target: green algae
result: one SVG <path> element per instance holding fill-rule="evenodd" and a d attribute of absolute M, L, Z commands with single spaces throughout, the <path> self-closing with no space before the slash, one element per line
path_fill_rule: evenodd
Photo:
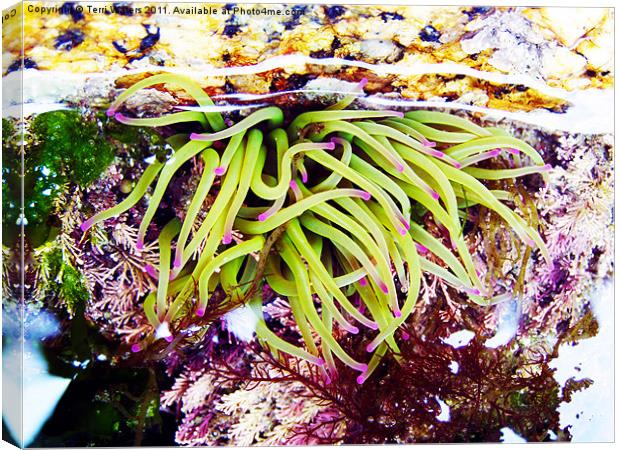
<path fill-rule="evenodd" d="M 14 245 L 19 235 L 19 225 L 25 225 L 26 239 L 35 247 L 41 245 L 49 236 L 52 227 L 49 219 L 55 207 L 55 202 L 71 183 L 75 183 L 82 187 L 90 185 L 104 172 L 114 159 L 115 153 L 114 146 L 109 143 L 99 125 L 98 121 L 84 116 L 79 111 L 63 110 L 43 113 L 35 117 L 30 123 L 25 136 L 23 166 L 24 217 L 20 220 L 22 159 L 21 143 L 14 124 L 9 120 L 3 118 L 3 245 Z"/>
<path fill-rule="evenodd" d="M 84 278 L 80 272 L 74 268 L 68 265 L 65 265 L 62 277 L 61 294 L 67 304 L 69 312 L 73 313 L 77 310 L 89 300 L 90 296 L 89 292 L 84 282 Z"/>
<path fill-rule="evenodd" d="M 20 174 L 21 170 L 21 159 L 15 133 L 15 127 L 10 120 L 3 118 L 2 121 L 2 208 L 3 212 L 2 219 L 3 244 L 9 245 L 17 239 L 19 231 L 17 224 L 19 220 L 21 192 Z"/>
<path fill-rule="evenodd" d="M 46 290 L 50 292 L 58 293 L 59 298 L 65 302 L 68 312 L 75 316 L 76 312 L 83 310 L 90 297 L 89 291 L 85 283 L 84 276 L 74 267 L 65 261 L 60 248 L 57 248 L 45 254 L 41 261 L 42 269 L 46 275 L 48 282 Z"/>
<path fill-rule="evenodd" d="M 45 112 L 36 117 L 31 126 L 31 131 L 36 142 L 32 150 L 30 157 L 40 165 L 48 168 L 66 180 L 74 182 L 82 187 L 86 187 L 98 178 L 103 171 L 107 168 L 114 158 L 114 148 L 105 138 L 96 121 L 84 118 L 79 112 L 70 110 Z"/>

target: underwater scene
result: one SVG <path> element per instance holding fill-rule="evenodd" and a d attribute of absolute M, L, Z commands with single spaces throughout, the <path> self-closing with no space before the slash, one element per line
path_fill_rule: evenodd
<path fill-rule="evenodd" d="M 25 2 L 3 10 L 2 201 L 3 439 L 21 447 L 238 446 L 447 443 L 608 442 L 614 441 L 614 58 L 614 12 L 612 8 L 125 2 Z"/>

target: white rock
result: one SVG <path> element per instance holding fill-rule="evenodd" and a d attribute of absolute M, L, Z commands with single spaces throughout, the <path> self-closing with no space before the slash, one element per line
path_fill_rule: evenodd
<path fill-rule="evenodd" d="M 241 306 L 229 312 L 224 316 L 227 329 L 235 335 L 239 339 L 243 341 L 249 342 L 253 337 L 258 319 L 250 307 L 245 306 Z"/>
<path fill-rule="evenodd" d="M 455 348 L 459 348 L 464 346 L 468 344 L 472 340 L 475 335 L 472 331 L 468 330 L 461 330 L 450 335 L 449 337 L 441 339 L 443 343 L 450 345 Z"/>

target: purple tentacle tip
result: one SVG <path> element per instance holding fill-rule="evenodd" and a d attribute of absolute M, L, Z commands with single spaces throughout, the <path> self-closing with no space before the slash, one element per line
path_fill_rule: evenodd
<path fill-rule="evenodd" d="M 199 140 L 201 139 L 201 135 L 198 133 L 191 133 L 189 138 L 191 139 L 189 140 Z"/>
<path fill-rule="evenodd" d="M 133 344 L 131 347 L 131 351 L 134 353 L 140 352 L 142 348 L 140 344 Z"/>
<path fill-rule="evenodd" d="M 500 155 L 501 153 L 501 149 L 495 149 L 490 152 L 490 156 L 494 157 Z"/>
<path fill-rule="evenodd" d="M 319 357 L 320 358 L 317 358 L 316 364 L 320 366 L 324 366 L 325 364 L 325 362 L 323 358 Z"/>
<path fill-rule="evenodd" d="M 308 176 L 307 172 L 302 172 L 301 175 L 302 183 L 304 183 L 304 184 L 308 182 Z"/>
<path fill-rule="evenodd" d="M 367 281 L 364 276 L 364 278 L 359 279 L 359 284 L 362 286 L 367 286 Z"/>
<path fill-rule="evenodd" d="M 410 339 L 410 335 L 406 331 L 402 331 L 402 336 L 403 340 L 408 341 Z"/>
<path fill-rule="evenodd" d="M 353 334 L 358 334 L 359 332 L 359 328 L 354 326 L 351 326 L 348 331 Z"/>
<path fill-rule="evenodd" d="M 363 373 L 356 378 L 356 382 L 360 385 L 362 385 L 365 381 L 365 377 Z"/>
<path fill-rule="evenodd" d="M 437 150 L 431 150 L 430 154 L 435 157 L 439 158 L 443 158 L 445 157 L 445 153 L 441 151 Z"/>
<path fill-rule="evenodd" d="M 382 282 L 379 285 L 380 289 L 384 294 L 388 294 L 389 293 L 389 289 L 386 283 Z"/>
<path fill-rule="evenodd" d="M 332 379 L 327 375 L 326 374 L 324 381 L 325 385 L 330 385 L 332 383 Z"/>
<path fill-rule="evenodd" d="M 435 200 L 439 200 L 440 196 L 439 195 L 436 191 L 432 190 L 430 194 L 433 199 Z"/>
<path fill-rule="evenodd" d="M 205 314 L 205 309 L 203 308 L 198 308 L 195 313 L 197 317 L 203 317 Z"/>
<path fill-rule="evenodd" d="M 116 112 L 115 113 L 115 109 L 111 108 L 110 108 L 106 111 L 106 115 L 109 117 L 113 117 L 114 116 Z"/>
<path fill-rule="evenodd" d="M 154 278 L 157 278 L 158 274 L 156 269 L 150 264 L 146 264 L 144 268 L 145 272 L 150 276 Z"/>
<path fill-rule="evenodd" d="M 169 343 L 173 341 L 174 337 L 171 335 L 167 336 L 164 338 L 168 343 L 169 341 Z"/>
<path fill-rule="evenodd" d="M 270 216 L 266 213 L 260 213 L 257 218 L 259 222 L 264 222 Z"/>
<path fill-rule="evenodd" d="M 395 312 L 394 310 L 394 315 L 397 319 L 398 318 L 402 317 L 402 312 L 400 310 L 396 310 Z"/>
<path fill-rule="evenodd" d="M 397 163 L 395 164 L 396 170 L 400 173 L 402 173 L 405 169 L 404 165 L 400 164 L 401 163 Z"/>
<path fill-rule="evenodd" d="M 552 169 L 552 165 L 550 164 L 545 164 L 542 168 L 542 170 L 547 171 L 553 170 Z"/>
<path fill-rule="evenodd" d="M 400 228 L 399 231 L 400 234 L 404 236 L 407 234 L 408 230 L 405 228 Z"/>
<path fill-rule="evenodd" d="M 456 161 L 454 163 L 454 167 L 458 169 L 461 169 L 462 168 L 462 164 L 460 162 Z"/>
<path fill-rule="evenodd" d="M 80 228 L 82 232 L 86 232 L 92 225 L 92 221 L 90 219 L 85 221 L 80 225 Z"/>
<path fill-rule="evenodd" d="M 182 258 L 179 256 L 175 256 L 175 258 L 173 262 L 173 268 L 178 268 L 182 266 Z"/>
<path fill-rule="evenodd" d="M 136 243 L 136 249 L 139 250 L 143 250 L 144 248 L 144 243 L 142 238 L 139 238 Z"/>
<path fill-rule="evenodd" d="M 470 290 L 471 295 L 473 295 L 477 296 L 481 295 L 481 291 L 477 288 L 474 288 Z"/>
<path fill-rule="evenodd" d="M 367 84 L 368 83 L 368 79 L 364 77 L 364 78 L 361 79 L 358 85 L 360 88 L 364 88 Z"/>
<path fill-rule="evenodd" d="M 219 176 L 223 175 L 226 171 L 226 168 L 221 166 L 219 166 L 214 169 L 214 174 L 218 176 Z"/>
<path fill-rule="evenodd" d="M 431 148 L 436 146 L 436 142 L 431 141 L 427 140 L 423 140 L 425 141 L 422 141 L 422 145 L 426 147 L 430 147 Z"/>
<path fill-rule="evenodd" d="M 424 254 L 428 253 L 428 248 L 423 245 L 416 243 L 416 249 L 417 249 L 419 253 Z"/>
<path fill-rule="evenodd" d="M 222 242 L 224 244 L 230 244 L 232 240 L 232 234 L 230 233 L 225 233 L 223 237 Z"/>
<path fill-rule="evenodd" d="M 116 113 L 115 112 L 114 117 L 117 121 L 121 121 L 122 122 L 125 118 L 125 116 L 121 113 Z"/>
<path fill-rule="evenodd" d="M 331 150 L 335 149 L 335 144 L 333 140 L 329 142 L 324 144 L 324 149 Z"/>
<path fill-rule="evenodd" d="M 291 180 L 289 183 L 290 188 L 294 190 L 298 189 L 298 186 L 295 180 Z"/>
<path fill-rule="evenodd" d="M 370 200 L 371 196 L 371 194 L 369 192 L 365 191 L 361 191 L 361 198 L 366 201 Z"/>

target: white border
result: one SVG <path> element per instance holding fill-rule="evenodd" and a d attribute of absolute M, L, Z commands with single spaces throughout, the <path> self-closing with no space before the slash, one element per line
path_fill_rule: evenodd
<path fill-rule="evenodd" d="M 384 4 L 393 5 L 412 5 L 421 6 L 425 5 L 434 6 L 448 5 L 463 6 L 520 6 L 524 7 L 531 6 L 574 7 L 614 7 L 616 3 L 612 0 L 589 0 L 585 6 L 583 0 L 525 1 L 493 1 L 487 2 L 454 0 L 446 1 L 429 0 L 417 1 L 389 0 Z M 356 0 L 336 1 L 331 0 L 321 1 L 296 0 L 291 4 L 330 4 L 359 5 L 385 3 L 380 1 L 373 2 Z M 597 449 L 602 448 L 615 448 L 615 444 L 595 444 L 591 443 L 583 444 L 571 444 L 564 444 L 561 448 L 569 448 L 576 447 Z M 520 444 L 462 444 L 469 449 L 488 449 L 503 446 L 513 447 Z M 422 447 L 426 449 L 440 449 L 448 445 L 458 445 L 456 444 L 429 444 Z M 0 0 L 1 9 L 8 8 L 18 2 L 8 0 Z M 619 347 L 619 333 L 614 333 L 615 341 L 615 361 L 617 361 Z M 258 1 L 239 0 L 235 3 L 290 3 L 288 2 Z M 387 445 L 380 448 L 393 449 L 403 449 L 402 445 Z M 550 448 L 560 444 L 544 444 L 536 444 L 538 448 Z M 620 211 L 620 199 L 615 197 L 615 212 Z M 0 449 L 15 448 L 1 440 Z M 619 323 L 618 319 L 620 312 L 620 308 L 615 308 L 615 324 Z M 618 37 L 616 33 L 615 40 L 614 56 L 617 57 Z M 615 282 L 614 291 L 614 297 L 618 298 L 619 285 Z M 619 377 L 618 370 L 615 370 L 615 387 L 619 386 L 618 381 Z M 615 245 L 615 259 L 617 262 L 620 251 Z M 618 404 L 618 390 L 614 388 L 616 407 Z M 355 449 L 363 449 L 364 446 L 351 445 L 347 447 Z M 197 3 L 193 1 L 177 0 L 176 3 Z M 617 129 L 618 119 L 616 115 L 614 125 Z M 614 97 L 617 101 L 618 92 L 614 90 Z M 616 175 L 614 170 L 614 183 L 616 183 Z M 163 447 L 154 447 L 155 450 Z"/>

